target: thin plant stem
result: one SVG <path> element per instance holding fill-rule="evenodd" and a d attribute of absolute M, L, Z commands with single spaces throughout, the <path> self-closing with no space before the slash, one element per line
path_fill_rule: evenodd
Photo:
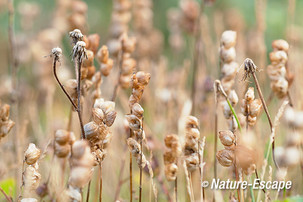
<path fill-rule="evenodd" d="M 81 110 L 81 68 L 82 62 L 80 58 L 80 56 L 78 56 L 77 64 L 78 66 L 78 74 L 77 74 L 78 76 L 77 81 L 78 79 L 77 84 L 77 93 L 78 97 L 77 95 L 78 105 L 78 109 L 77 111 L 80 124 L 81 131 L 81 135 L 82 139 L 85 139 L 85 136 L 83 124 Z"/>
<path fill-rule="evenodd" d="M 174 186 L 175 198 L 175 202 L 179 201 L 178 200 L 178 178 L 176 177 Z"/>
<path fill-rule="evenodd" d="M 140 158 L 140 178 L 139 193 L 139 202 L 143 201 L 142 200 L 142 177 L 143 179 L 142 172 L 143 168 L 142 167 L 142 159 L 143 153 L 143 149 L 142 145 L 143 147 L 142 141 L 143 143 L 142 138 L 140 138 L 140 145 L 141 149 Z"/>
<path fill-rule="evenodd" d="M 0 191 L 4 196 L 8 202 L 12 202 L 11 196 L 10 198 L 0 186 Z"/>
<path fill-rule="evenodd" d="M 130 151 L 130 157 L 129 158 L 130 162 L 129 166 L 130 172 L 130 189 L 129 187 L 130 191 L 130 202 L 132 202 L 132 154 Z"/>
<path fill-rule="evenodd" d="M 91 181 L 90 179 L 88 186 L 87 193 L 86 202 L 89 202 L 90 192 Z"/>
<path fill-rule="evenodd" d="M 102 202 L 102 165 L 100 161 L 99 166 L 99 175 L 100 173 L 99 182 L 99 202 Z"/>
<path fill-rule="evenodd" d="M 78 110 L 78 109 L 74 102 L 73 103 L 72 99 L 65 89 L 61 82 L 60 81 L 57 75 L 56 66 L 56 64 L 59 58 L 58 59 L 55 55 L 53 62 L 53 72 L 54 76 L 60 87 L 69 100 L 72 105 L 77 112 Z"/>
<path fill-rule="evenodd" d="M 214 152 L 214 178 L 216 181 L 217 177 L 217 161 L 216 157 L 217 149 L 218 135 L 217 137 L 218 131 L 218 94 L 217 89 L 214 85 L 215 99 L 215 129 L 214 133 L 215 131 L 214 137 L 215 135 Z M 215 197 L 215 194 L 214 195 Z"/>

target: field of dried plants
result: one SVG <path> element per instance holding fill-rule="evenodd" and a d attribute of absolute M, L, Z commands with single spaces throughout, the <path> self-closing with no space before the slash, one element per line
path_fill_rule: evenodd
<path fill-rule="evenodd" d="M 94 1 L 70 0 L 42 1 L 0 0 L 0 187 L 0 201 L 34 202 L 39 201 L 145 201 L 237 201 L 241 202 L 270 201 L 303 201 L 303 90 L 303 66 L 302 62 L 303 46 L 302 1 L 248 0 L 130 0 Z M 216 181 L 231 182 L 230 186 L 212 187 Z M 257 187 L 236 187 L 237 183 L 254 183 Z M 290 187 L 278 187 L 285 182 L 291 183 Z"/>

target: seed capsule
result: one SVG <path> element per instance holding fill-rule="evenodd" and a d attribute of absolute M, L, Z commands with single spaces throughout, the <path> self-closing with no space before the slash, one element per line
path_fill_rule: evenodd
<path fill-rule="evenodd" d="M 235 136 L 231 131 L 227 130 L 225 131 L 219 131 L 219 136 L 221 143 L 225 146 L 231 146 L 233 144 L 235 140 Z"/>
<path fill-rule="evenodd" d="M 221 44 L 227 49 L 228 49 L 235 46 L 236 42 L 237 33 L 235 31 L 227 30 L 229 31 L 225 31 L 222 33 L 221 40 Z"/>
<path fill-rule="evenodd" d="M 223 150 L 221 150 L 217 152 L 216 157 L 218 161 L 222 166 L 226 167 L 230 167 L 232 164 L 234 160 L 234 155 L 232 151 L 225 149 Z"/>
<path fill-rule="evenodd" d="M 32 165 L 32 164 L 36 163 L 40 156 L 41 152 L 36 146 L 35 144 L 31 143 L 30 143 L 28 148 L 25 153 L 25 160 L 28 165 Z"/>

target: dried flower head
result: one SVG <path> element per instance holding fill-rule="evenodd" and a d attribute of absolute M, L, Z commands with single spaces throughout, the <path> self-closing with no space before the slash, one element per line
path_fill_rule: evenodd
<path fill-rule="evenodd" d="M 77 44 L 78 41 L 82 41 L 84 36 L 83 35 L 79 29 L 74 29 L 73 31 L 69 32 L 69 36 L 70 36 L 74 44 Z"/>
<path fill-rule="evenodd" d="M 82 62 L 86 57 L 87 59 L 87 54 L 85 46 L 86 46 L 85 42 L 81 41 L 79 41 L 74 45 L 73 50 L 72 57 L 74 61 L 76 59 L 80 61 L 78 62 Z"/>

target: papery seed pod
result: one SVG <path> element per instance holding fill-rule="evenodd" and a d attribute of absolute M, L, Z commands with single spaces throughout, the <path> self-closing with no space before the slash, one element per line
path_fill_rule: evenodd
<path fill-rule="evenodd" d="M 87 47 L 86 48 L 86 49 L 91 51 L 95 54 L 96 54 L 99 46 L 100 40 L 100 36 L 97 34 L 91 34 L 87 37 L 87 41 L 89 42 Z"/>
<path fill-rule="evenodd" d="M 77 166 L 79 167 L 76 167 L 72 168 L 71 173 L 69 179 L 69 185 L 73 186 L 74 187 L 83 188 L 90 180 L 92 176 L 92 170 L 91 168 L 83 167 Z"/>
<path fill-rule="evenodd" d="M 254 92 L 254 88 L 253 87 L 249 87 L 245 95 L 245 99 L 247 104 L 250 104 L 255 98 Z"/>
<path fill-rule="evenodd" d="M 236 56 L 236 53 L 235 48 L 231 47 L 233 48 L 225 49 L 223 46 L 220 50 L 220 52 L 221 60 L 225 63 L 229 63 L 235 60 Z"/>
<path fill-rule="evenodd" d="M 24 174 L 24 194 L 26 197 L 30 195 L 30 194 L 35 192 L 35 191 L 39 185 L 40 179 L 41 181 L 41 176 L 39 172 L 36 170 L 38 170 L 38 166 L 37 164 L 34 166 L 31 165 L 26 168 Z"/>
<path fill-rule="evenodd" d="M 235 136 L 231 131 L 227 130 L 223 131 L 219 131 L 219 136 L 221 143 L 225 146 L 232 146 L 230 145 L 234 144 L 235 140 Z"/>
<path fill-rule="evenodd" d="M 225 102 L 222 102 L 223 106 L 223 112 L 224 116 L 226 119 L 230 119 L 232 116 L 232 112 L 229 105 L 227 101 L 223 101 Z"/>
<path fill-rule="evenodd" d="M 132 114 L 139 118 L 140 119 L 142 119 L 144 111 L 144 110 L 141 106 L 140 104 L 136 103 L 132 106 Z"/>
<path fill-rule="evenodd" d="M 177 159 L 175 155 L 170 151 L 165 151 L 163 156 L 164 162 L 165 165 L 175 163 Z"/>
<path fill-rule="evenodd" d="M 232 116 L 231 119 L 228 120 L 228 122 L 229 130 L 234 131 L 236 131 L 238 127 L 238 124 L 234 116 Z"/>
<path fill-rule="evenodd" d="M 275 50 L 281 50 L 286 52 L 287 53 L 289 49 L 289 43 L 288 45 L 287 41 L 280 39 L 278 40 L 274 40 L 272 43 L 272 48 Z"/>
<path fill-rule="evenodd" d="M 78 202 L 82 201 L 82 198 L 81 193 L 79 188 L 75 188 L 71 186 L 69 186 L 68 189 L 68 195 L 73 202 Z"/>
<path fill-rule="evenodd" d="M 262 104 L 260 99 L 256 99 L 252 101 L 249 107 L 250 112 L 250 116 L 255 117 L 257 117 L 259 114 L 262 108 Z"/>
<path fill-rule="evenodd" d="M 286 79 L 282 77 L 281 77 L 276 81 L 271 83 L 271 87 L 272 89 L 276 94 L 278 98 L 282 98 L 286 96 L 287 95 L 288 87 L 288 83 Z"/>
<path fill-rule="evenodd" d="M 101 63 L 100 68 L 100 72 L 101 70 L 102 75 L 107 76 L 109 75 L 112 69 L 113 65 L 113 61 L 112 59 L 108 59 L 107 63 L 105 64 L 106 63 Z"/>
<path fill-rule="evenodd" d="M 56 142 L 55 145 L 55 155 L 60 158 L 64 158 L 67 157 L 70 152 L 71 148 L 72 147 L 68 144 L 61 145 Z"/>
<path fill-rule="evenodd" d="M 99 108 L 94 108 L 92 109 L 93 121 L 97 124 L 98 124 L 102 123 L 105 115 L 104 114 L 103 110 Z"/>
<path fill-rule="evenodd" d="M 93 51 L 88 50 L 86 51 L 87 57 L 83 59 L 83 61 L 82 66 L 84 67 L 88 67 L 93 66 L 94 62 L 94 55 Z"/>
<path fill-rule="evenodd" d="M 198 168 L 199 164 L 199 158 L 197 153 L 194 153 L 194 154 L 187 156 L 186 156 L 185 160 L 188 171 L 191 172 Z"/>
<path fill-rule="evenodd" d="M 187 116 L 186 118 L 185 127 L 186 129 L 197 128 L 198 128 L 198 119 L 196 117 L 192 116 Z"/>
<path fill-rule="evenodd" d="M 85 138 L 86 137 L 88 139 L 90 139 L 94 137 L 94 136 L 98 136 L 99 134 L 99 129 L 98 125 L 94 122 L 90 122 L 84 125 Z"/>
<path fill-rule="evenodd" d="M 245 146 L 241 145 L 237 145 L 235 150 L 235 154 L 237 166 L 238 166 L 243 169 L 244 173 L 247 174 L 248 174 L 255 171 L 255 170 L 251 168 L 255 168 L 256 162 L 256 154 L 253 150 L 248 148 Z"/>
<path fill-rule="evenodd" d="M 235 106 L 238 102 L 238 97 L 235 90 L 231 90 L 228 96 L 230 101 L 231 101 L 232 106 Z"/>
<path fill-rule="evenodd" d="M 271 52 L 269 55 L 270 61 L 271 59 L 272 64 L 278 64 L 280 63 L 285 64 L 288 58 L 287 55 L 287 53 L 283 51 L 273 51 L 275 52 Z"/>
<path fill-rule="evenodd" d="M 109 54 L 107 46 L 103 45 L 99 50 L 97 54 L 97 58 L 100 63 L 107 63 L 107 62 L 109 58 Z"/>
<path fill-rule="evenodd" d="M 141 120 L 136 116 L 132 114 L 128 115 L 125 115 L 125 117 L 129 123 L 129 127 L 134 131 L 137 131 L 141 129 L 141 124 L 142 126 Z"/>
<path fill-rule="evenodd" d="M 127 37 L 127 35 L 124 35 L 121 40 L 122 40 L 122 50 L 127 53 L 131 53 L 135 50 L 136 42 L 136 38 L 134 37 Z"/>
<path fill-rule="evenodd" d="M 238 63 L 237 63 L 233 61 L 229 63 L 224 63 L 222 67 L 221 72 L 224 78 L 229 80 L 234 79 L 234 78 L 236 75 L 238 68 Z"/>
<path fill-rule="evenodd" d="M 88 146 L 88 143 L 85 141 L 76 141 L 72 146 L 72 152 L 73 156 L 71 157 L 78 159 L 82 157 L 85 153 Z"/>
<path fill-rule="evenodd" d="M 172 181 L 176 180 L 178 170 L 178 166 L 176 164 L 172 163 L 173 164 L 170 164 L 166 166 L 165 167 L 165 174 L 166 178 L 168 181 Z"/>
<path fill-rule="evenodd" d="M 113 122 L 114 123 L 117 113 L 116 111 L 110 111 L 106 114 L 104 122 L 108 127 L 112 126 Z"/>
<path fill-rule="evenodd" d="M 225 167 L 229 167 L 233 164 L 234 160 L 234 155 L 232 151 L 225 149 L 223 150 L 221 150 L 217 152 L 216 157 L 218 161 L 221 165 Z"/>
<path fill-rule="evenodd" d="M 70 139 L 70 132 L 65 130 L 64 130 L 60 129 L 62 130 L 57 130 L 55 134 L 55 141 L 59 144 L 61 145 L 68 144 L 68 143 Z"/>
<path fill-rule="evenodd" d="M 227 30 L 229 31 L 225 31 L 222 33 L 221 40 L 221 45 L 222 45 L 227 49 L 228 49 L 235 46 L 236 42 L 237 34 L 235 31 Z"/>
<path fill-rule="evenodd" d="M 249 125 L 252 126 L 256 124 L 257 119 L 258 118 L 250 115 L 248 116 L 248 120 L 247 120 Z"/>
<path fill-rule="evenodd" d="M 136 140 L 132 138 L 128 138 L 127 141 L 127 145 L 128 143 L 129 148 L 133 155 L 138 155 L 140 153 L 141 149 L 140 145 Z"/>
<path fill-rule="evenodd" d="M 25 153 L 25 160 L 28 165 L 31 165 L 37 162 L 37 161 L 40 157 L 41 151 L 37 148 L 35 144 L 31 143 L 30 143 L 28 148 Z"/>

